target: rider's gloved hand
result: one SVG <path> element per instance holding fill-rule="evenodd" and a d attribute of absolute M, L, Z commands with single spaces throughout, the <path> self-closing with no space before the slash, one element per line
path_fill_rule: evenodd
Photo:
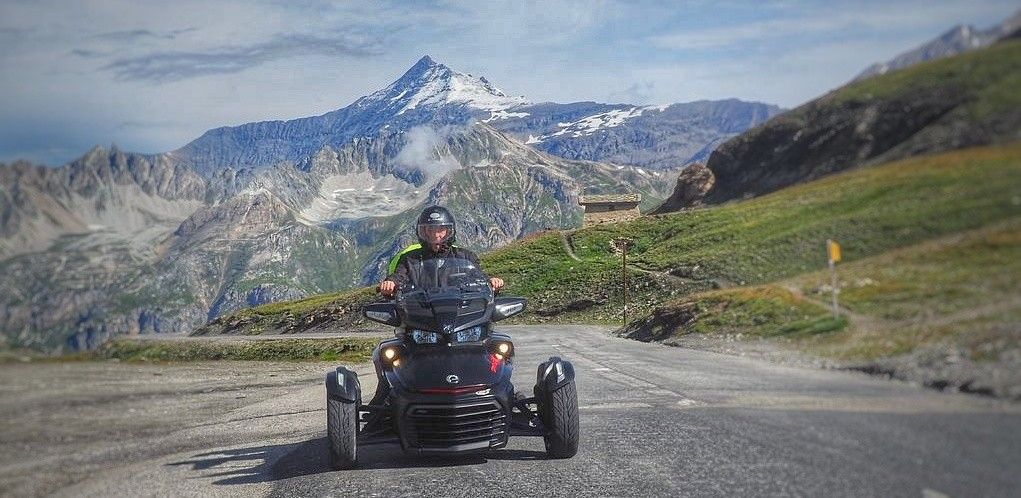
<path fill-rule="evenodd" d="M 495 277 L 491 277 L 489 280 L 492 287 L 494 291 L 498 291 L 504 286 L 504 282 L 501 278 Z"/>
<path fill-rule="evenodd" d="M 388 297 L 392 297 L 395 291 L 396 287 L 396 282 L 389 280 L 384 280 L 378 285 L 378 290 L 383 296 Z"/>

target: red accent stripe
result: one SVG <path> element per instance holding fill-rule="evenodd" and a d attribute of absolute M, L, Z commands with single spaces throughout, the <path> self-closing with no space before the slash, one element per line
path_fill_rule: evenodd
<path fill-rule="evenodd" d="M 500 357 L 493 353 L 490 353 L 489 358 L 489 364 L 491 373 L 496 373 L 500 364 L 502 361 Z"/>
<path fill-rule="evenodd" d="M 426 394 L 463 394 L 480 390 L 486 388 L 486 384 L 476 384 L 471 385 L 452 387 L 431 388 L 419 389 L 418 392 Z"/>

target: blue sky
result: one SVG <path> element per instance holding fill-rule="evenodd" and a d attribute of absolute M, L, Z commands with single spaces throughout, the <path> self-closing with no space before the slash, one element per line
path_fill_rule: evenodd
<path fill-rule="evenodd" d="M 340 108 L 396 79 L 425 53 L 456 70 L 486 77 L 505 92 L 535 101 L 571 102 L 584 100 L 653 104 L 736 97 L 793 107 L 844 83 L 869 64 L 886 59 L 930 39 L 959 23 L 985 29 L 1016 12 L 1017 1 L 755 1 L 625 2 L 620 1 L 496 2 L 364 2 L 272 1 L 79 2 L 3 0 L 0 11 L 0 163 L 20 158 L 51 165 L 64 164 L 96 144 L 117 144 L 121 149 L 149 153 L 177 149 L 209 128 L 246 122 L 311 116 Z"/>

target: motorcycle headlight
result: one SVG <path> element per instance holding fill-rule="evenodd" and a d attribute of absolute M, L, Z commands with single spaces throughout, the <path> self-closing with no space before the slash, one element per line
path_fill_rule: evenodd
<path fill-rule="evenodd" d="M 425 331 L 416 329 L 412 329 L 411 334 L 412 339 L 415 343 L 422 344 L 434 344 L 439 342 L 439 334 L 432 332 Z"/>
<path fill-rule="evenodd" d="M 453 334 L 452 338 L 452 342 L 462 343 L 463 342 L 475 342 L 481 340 L 483 329 L 482 325 L 469 328 L 459 331 Z"/>

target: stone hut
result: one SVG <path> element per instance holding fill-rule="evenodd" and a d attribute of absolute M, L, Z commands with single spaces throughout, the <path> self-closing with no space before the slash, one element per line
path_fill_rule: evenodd
<path fill-rule="evenodd" d="M 579 204 L 584 207 L 583 227 L 604 223 L 614 223 L 636 219 L 640 214 L 638 207 L 641 201 L 641 194 L 605 194 L 603 195 L 583 195 L 579 197 Z"/>

